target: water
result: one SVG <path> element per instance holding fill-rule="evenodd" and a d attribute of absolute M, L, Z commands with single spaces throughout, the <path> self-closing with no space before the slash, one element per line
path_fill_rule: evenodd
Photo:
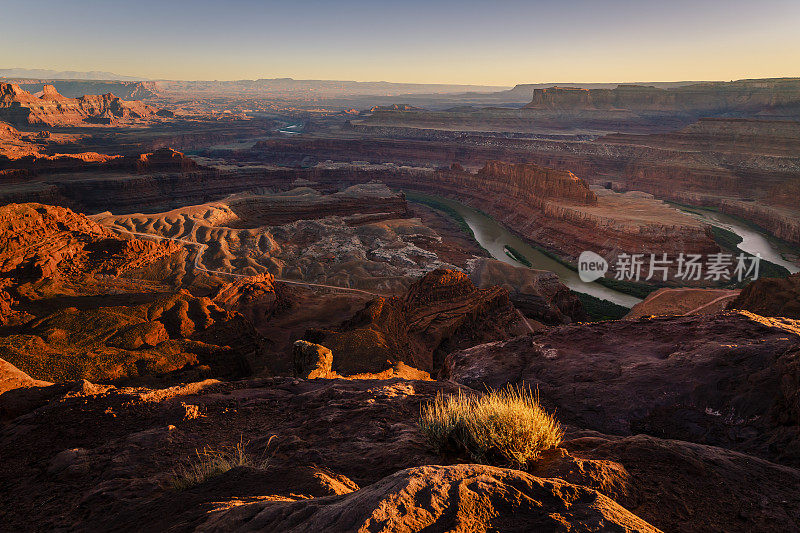
<path fill-rule="evenodd" d="M 427 197 L 450 207 L 462 217 L 473 232 L 478 243 L 489 252 L 494 259 L 516 266 L 526 266 L 511 257 L 506 253 L 505 246 L 511 246 L 529 261 L 534 269 L 551 271 L 557 274 L 561 282 L 574 291 L 591 295 L 629 308 L 641 301 L 640 299 L 614 290 L 594 282 L 588 283 L 581 281 L 577 273 L 528 244 L 495 221 L 480 211 L 456 201 L 432 195 L 423 195 L 415 192 L 414 194 L 423 197 Z"/>
<path fill-rule="evenodd" d="M 302 133 L 303 123 L 296 123 L 285 126 L 277 131 L 282 134 L 289 135 L 297 135 Z"/>
<path fill-rule="evenodd" d="M 798 265 L 784 258 L 782 254 L 782 247 L 776 239 L 770 237 L 737 218 L 711 210 L 696 208 L 684 208 L 683 211 L 702 220 L 707 223 L 733 232 L 743 239 L 737 248 L 752 255 L 760 254 L 761 258 L 784 267 L 792 273 L 800 271 Z"/>

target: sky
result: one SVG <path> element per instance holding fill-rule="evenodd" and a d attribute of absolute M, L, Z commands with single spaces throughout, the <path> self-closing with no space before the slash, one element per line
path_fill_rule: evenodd
<path fill-rule="evenodd" d="M 513 86 L 518 83 L 725 80 L 762 77 L 800 76 L 800 0 L 550 0 L 440 1 L 320 0 L 126 0 L 0 0 L 0 68 L 40 68 L 83 71 L 98 70 L 155 79 L 223 80 L 287 77 L 298 79 L 326 79 Z"/>

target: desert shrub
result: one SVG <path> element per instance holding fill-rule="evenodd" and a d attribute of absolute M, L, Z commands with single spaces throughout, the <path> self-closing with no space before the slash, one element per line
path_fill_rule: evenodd
<path fill-rule="evenodd" d="M 482 463 L 502 462 L 516 466 L 522 466 L 535 459 L 542 451 L 559 445 L 563 436 L 563 431 L 557 420 L 539 405 L 538 395 L 523 388 L 511 386 L 479 395 L 468 395 L 460 392 L 456 395 L 445 395 L 440 392 L 433 401 L 421 409 L 420 428 L 437 453 L 449 452 L 466 453 L 472 460 Z"/>
<path fill-rule="evenodd" d="M 255 460 L 246 450 L 246 443 L 240 441 L 236 445 L 218 449 L 205 447 L 201 450 L 195 450 L 195 455 L 189 458 L 188 462 L 181 464 L 173 470 L 173 476 L 170 483 L 174 489 L 181 490 L 194 486 L 237 467 L 267 468 L 268 460 Z"/>

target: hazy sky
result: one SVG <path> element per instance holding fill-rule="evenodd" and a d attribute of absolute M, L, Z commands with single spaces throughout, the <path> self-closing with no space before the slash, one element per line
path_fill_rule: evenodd
<path fill-rule="evenodd" d="M 800 0 L 636 0 L 459 1 L 303 0 L 267 1 L 243 0 L 103 0 L 0 0 L 0 68 L 46 68 L 60 70 L 100 70 L 157 79 L 247 79 L 279 77 L 505 85 L 539 82 L 726 80 L 753 77 L 800 76 Z"/>

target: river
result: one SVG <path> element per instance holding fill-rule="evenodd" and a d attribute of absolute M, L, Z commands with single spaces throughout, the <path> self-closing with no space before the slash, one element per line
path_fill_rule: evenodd
<path fill-rule="evenodd" d="M 798 265 L 786 259 L 783 254 L 787 252 L 787 245 L 780 243 L 777 239 L 770 237 L 739 219 L 713 210 L 692 207 L 678 206 L 681 210 L 707 223 L 733 232 L 743 239 L 737 248 L 752 255 L 760 254 L 761 258 L 784 267 L 792 273 L 800 271 Z"/>
<path fill-rule="evenodd" d="M 564 265 L 531 246 L 491 218 L 480 211 L 457 201 L 437 196 L 413 192 L 415 196 L 426 197 L 446 205 L 455 211 L 463 218 L 474 234 L 478 243 L 489 252 L 493 258 L 515 266 L 527 266 L 522 263 L 508 256 L 505 250 L 505 246 L 510 246 L 524 256 L 531 264 L 534 269 L 551 271 L 557 274 L 562 283 L 574 291 L 591 295 L 629 308 L 642 300 L 606 287 L 595 282 L 589 283 L 581 281 L 577 273 Z"/>

